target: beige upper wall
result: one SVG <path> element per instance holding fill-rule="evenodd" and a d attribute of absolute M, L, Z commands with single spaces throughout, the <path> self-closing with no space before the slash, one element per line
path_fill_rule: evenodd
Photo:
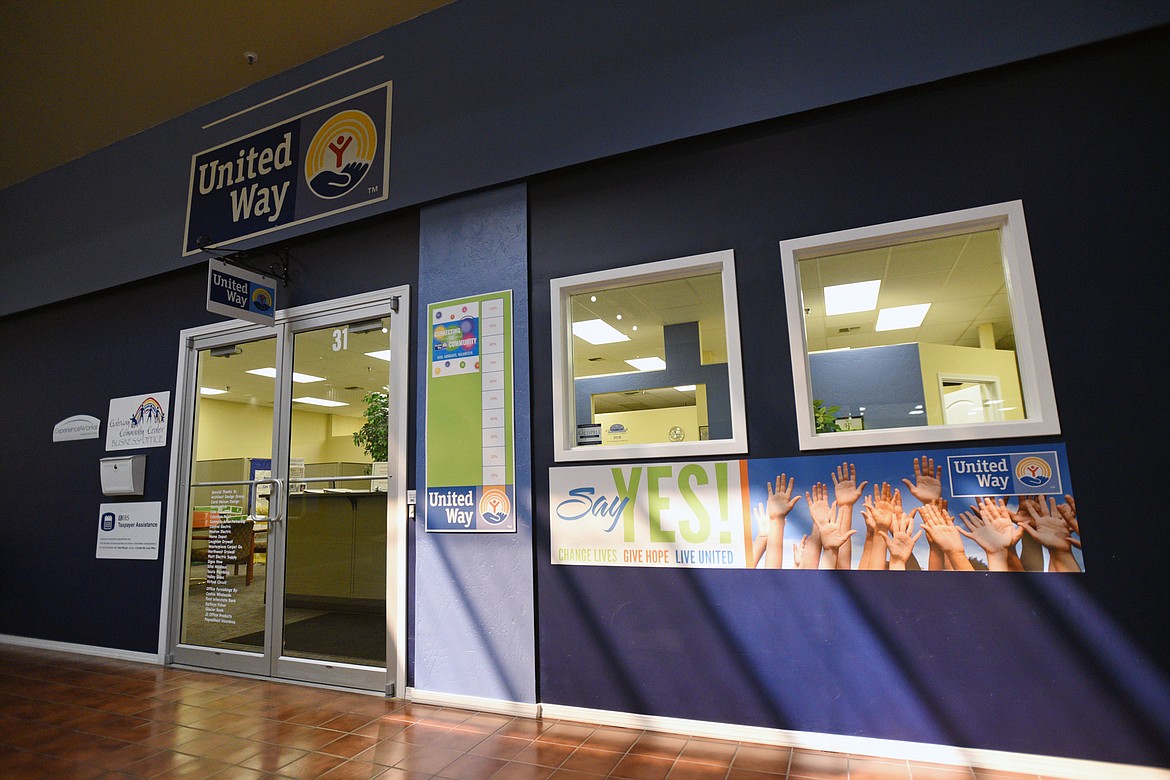
<path fill-rule="evenodd" d="M 269 458 L 271 453 L 272 407 L 221 401 L 202 397 L 199 402 L 200 413 L 196 435 L 196 460 L 209 460 L 244 457 Z M 304 459 L 306 463 L 340 462 L 369 462 L 370 458 L 358 447 L 353 444 L 352 435 L 362 423 L 360 419 L 293 409 L 291 457 Z"/>

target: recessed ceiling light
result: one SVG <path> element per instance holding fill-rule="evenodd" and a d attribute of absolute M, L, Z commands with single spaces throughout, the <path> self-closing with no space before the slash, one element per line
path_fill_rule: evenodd
<path fill-rule="evenodd" d="M 202 395 L 213 396 L 227 393 L 227 390 L 205 387 L 201 387 L 200 392 Z"/>
<path fill-rule="evenodd" d="M 303 383 L 309 383 L 322 381 L 326 378 L 295 372 L 293 372 L 292 377 L 294 382 Z M 275 368 L 271 367 L 247 370 L 247 373 L 270 378 L 275 378 L 276 374 Z"/>
<path fill-rule="evenodd" d="M 572 328 L 573 334 L 591 344 L 595 345 L 629 341 L 629 337 L 619 331 L 600 319 L 593 319 L 573 323 Z"/>
<path fill-rule="evenodd" d="M 645 358 L 640 358 L 624 361 L 640 371 L 648 371 L 665 370 L 666 364 L 662 358 L 656 357 L 649 357 Z"/>
<path fill-rule="evenodd" d="M 692 384 L 691 385 L 675 386 L 674 389 L 681 392 L 690 392 L 696 390 L 696 385 Z"/>
<path fill-rule="evenodd" d="M 391 350 L 388 349 L 363 353 L 368 356 L 389 362 L 391 361 Z"/>
<path fill-rule="evenodd" d="M 920 415 L 924 413 L 923 410 L 919 409 L 914 409 L 909 412 L 910 415 Z"/>
<path fill-rule="evenodd" d="M 332 407 L 347 406 L 347 403 L 326 399 L 311 397 L 301 397 L 299 398 L 292 398 L 293 402 L 325 407 Z"/>
<path fill-rule="evenodd" d="M 825 312 L 827 316 L 865 311 L 871 311 L 876 308 L 881 283 L 880 279 L 837 285 L 832 285 L 824 287 Z"/>
<path fill-rule="evenodd" d="M 875 331 L 885 331 L 919 327 L 932 304 L 926 303 L 896 307 L 884 308 L 879 311 Z"/>

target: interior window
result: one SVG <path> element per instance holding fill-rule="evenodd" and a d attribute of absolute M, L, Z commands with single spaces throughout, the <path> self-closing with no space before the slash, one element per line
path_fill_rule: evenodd
<path fill-rule="evenodd" d="M 781 242 L 801 446 L 806 449 L 1049 434 L 1059 430 L 1021 204 L 1014 202 L 913 220 Z"/>
<path fill-rule="evenodd" d="M 553 280 L 555 405 L 558 460 L 674 455 L 689 451 L 711 454 L 745 450 L 746 446 L 732 252 L 726 251 L 592 274 Z"/>

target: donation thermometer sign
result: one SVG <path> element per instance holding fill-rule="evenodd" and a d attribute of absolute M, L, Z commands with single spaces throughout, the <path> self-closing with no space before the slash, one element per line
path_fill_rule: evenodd
<path fill-rule="evenodd" d="M 698 462 L 555 468 L 550 470 L 551 548 L 552 564 L 721 568 L 748 568 L 751 548 L 750 516 L 747 507 L 745 461 Z"/>

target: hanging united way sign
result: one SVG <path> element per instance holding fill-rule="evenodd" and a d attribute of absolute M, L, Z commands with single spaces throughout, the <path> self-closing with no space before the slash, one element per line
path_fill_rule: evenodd
<path fill-rule="evenodd" d="M 391 84 L 387 83 L 194 155 L 192 159 L 183 254 L 189 256 L 204 248 L 222 246 L 384 200 L 388 193 Z"/>
<path fill-rule="evenodd" d="M 208 262 L 207 311 L 264 325 L 273 325 L 276 306 L 276 280 L 263 275 L 236 267 L 216 258 Z"/>

